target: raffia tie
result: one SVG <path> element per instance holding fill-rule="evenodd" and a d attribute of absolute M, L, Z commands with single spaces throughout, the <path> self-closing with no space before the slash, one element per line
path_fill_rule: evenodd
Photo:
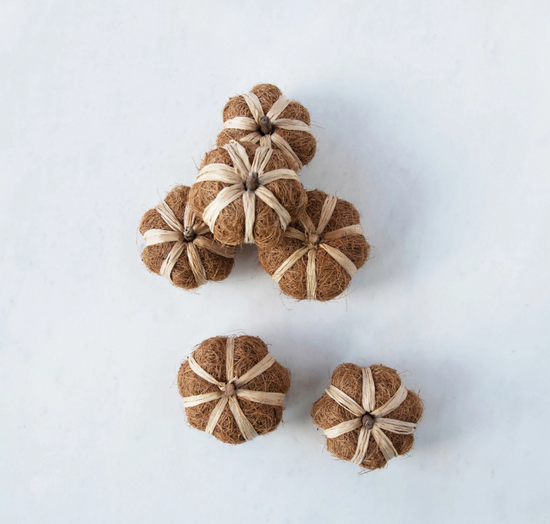
<path fill-rule="evenodd" d="M 224 146 L 232 159 L 233 167 L 220 163 L 209 164 L 202 168 L 197 177 L 196 182 L 213 181 L 231 184 L 220 191 L 216 197 L 205 209 L 203 213 L 203 220 L 212 230 L 221 211 L 232 202 L 242 197 L 245 215 L 245 243 L 254 243 L 253 231 L 255 220 L 255 198 L 256 196 L 277 213 L 283 231 L 291 220 L 290 215 L 269 189 L 264 186 L 277 180 L 291 180 L 300 181 L 298 176 L 292 169 L 277 169 L 265 173 L 265 169 L 271 157 L 273 150 L 267 147 L 261 146 L 256 149 L 251 165 L 245 147 L 233 140 L 228 144 Z"/>
<path fill-rule="evenodd" d="M 316 271 L 316 252 L 318 248 L 325 250 L 338 264 L 342 266 L 352 278 L 357 270 L 355 264 L 339 250 L 327 244 L 326 242 L 351 235 L 364 235 L 363 229 L 359 223 L 322 234 L 332 215 L 338 199 L 329 195 L 324 202 L 317 228 L 313 225 L 312 219 L 306 214 L 300 220 L 305 232 L 289 227 L 284 234 L 286 238 L 295 238 L 303 242 L 304 246 L 296 251 L 286 260 L 282 263 L 271 277 L 278 283 L 287 271 L 293 266 L 304 256 L 308 255 L 307 274 L 307 298 L 315 301 L 317 284 Z"/>
<path fill-rule="evenodd" d="M 234 359 L 235 337 L 228 337 L 226 347 L 226 374 L 228 381 L 224 383 L 217 380 L 199 366 L 192 355 L 188 361 L 191 369 L 200 377 L 219 388 L 219 391 L 211 392 L 183 398 L 185 408 L 191 407 L 219 399 L 209 418 L 205 431 L 212 435 L 225 407 L 228 403 L 237 425 L 244 439 L 248 441 L 258 436 L 254 428 L 243 412 L 238 402 L 238 398 L 243 398 L 254 402 L 276 406 L 283 406 L 285 394 L 281 393 L 264 392 L 242 389 L 242 387 L 271 367 L 276 360 L 269 353 L 258 363 L 240 377 L 236 377 L 234 371 Z"/>
<path fill-rule="evenodd" d="M 164 221 L 172 230 L 150 229 L 144 233 L 145 245 L 149 246 L 167 242 L 176 242 L 160 267 L 160 274 L 172 282 L 171 272 L 187 245 L 187 255 L 192 272 L 199 287 L 207 282 L 206 273 L 196 246 L 202 247 L 214 253 L 227 258 L 235 258 L 235 248 L 224 246 L 219 243 L 204 236 L 210 229 L 203 223 L 196 223 L 196 217 L 187 204 L 185 208 L 183 225 L 166 202 L 162 201 L 156 208 Z"/>
<path fill-rule="evenodd" d="M 339 389 L 331 385 L 325 390 L 326 394 L 358 418 L 343 422 L 331 428 L 324 430 L 325 436 L 329 438 L 335 438 L 361 427 L 356 451 L 350 462 L 361 465 L 366 455 L 371 434 L 387 462 L 398 455 L 391 441 L 382 430 L 398 434 L 413 434 L 417 424 L 394 419 L 385 418 L 385 416 L 400 406 L 407 396 L 407 389 L 401 384 L 398 390 L 392 398 L 381 407 L 374 409 L 375 403 L 375 385 L 370 367 L 362 368 L 362 405 L 360 405 Z"/>
<path fill-rule="evenodd" d="M 259 144 L 263 146 L 271 147 L 274 145 L 287 154 L 298 166 L 300 170 L 303 166 L 301 161 L 286 140 L 274 132 L 276 128 L 292 131 L 305 131 L 311 133 L 311 129 L 309 125 L 300 120 L 292 119 L 278 119 L 279 115 L 283 112 L 290 102 L 284 95 L 281 95 L 273 105 L 266 115 L 257 96 L 253 93 L 244 93 L 243 96 L 253 116 L 252 118 L 248 117 L 238 117 L 228 120 L 224 123 L 224 128 L 252 131 L 241 140 Z M 267 116 L 267 123 L 272 133 L 266 134 L 262 133 L 262 117 L 264 121 Z"/>

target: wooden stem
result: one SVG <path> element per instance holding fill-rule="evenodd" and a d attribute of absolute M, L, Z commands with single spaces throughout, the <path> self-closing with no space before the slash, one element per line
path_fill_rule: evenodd
<path fill-rule="evenodd" d="M 246 189 L 249 191 L 255 191 L 259 186 L 259 177 L 258 173 L 254 172 L 250 172 L 247 176 L 245 186 L 246 184 Z"/>
<path fill-rule="evenodd" d="M 265 135 L 272 134 L 273 130 L 273 126 L 268 116 L 262 116 L 260 120 L 260 130 L 263 135 Z"/>
<path fill-rule="evenodd" d="M 193 241 L 196 236 L 196 234 L 192 226 L 189 226 L 185 228 L 183 235 L 185 241 L 189 242 Z"/>
<path fill-rule="evenodd" d="M 366 413 L 362 416 L 361 422 L 362 420 L 362 425 L 367 429 L 372 429 L 374 426 L 374 419 L 370 414 Z"/>

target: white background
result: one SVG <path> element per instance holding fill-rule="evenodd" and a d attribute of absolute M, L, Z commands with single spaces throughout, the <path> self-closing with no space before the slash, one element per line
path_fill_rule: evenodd
<path fill-rule="evenodd" d="M 0 520 L 4 523 L 330 523 L 334 522 L 433 523 L 540 523 L 548 521 L 548 417 L 550 208 L 550 4 L 545 1 L 414 1 L 300 2 L 136 0 L 36 1 L 4 0 L 0 8 L 0 177 L 0 425 Z M 145 270 L 135 246 L 136 228 L 143 213 L 177 183 L 192 184 L 202 155 L 214 144 L 225 100 L 261 82 L 273 82 L 311 111 L 319 153 L 301 175 L 306 188 L 320 188 L 356 204 L 374 256 L 354 278 L 348 298 L 326 304 L 291 301 L 281 296 L 275 283 L 259 268 L 252 245 L 239 252 L 232 277 L 190 295 Z M 181 361 L 202 339 L 239 330 L 264 338 L 275 357 L 291 369 L 293 380 L 282 425 L 275 433 L 233 448 L 187 426 L 174 378 Z M 328 454 L 309 414 L 335 366 L 342 362 L 381 363 L 405 371 L 404 384 L 420 391 L 427 407 L 411 455 L 393 460 L 387 469 L 365 475 Z"/>

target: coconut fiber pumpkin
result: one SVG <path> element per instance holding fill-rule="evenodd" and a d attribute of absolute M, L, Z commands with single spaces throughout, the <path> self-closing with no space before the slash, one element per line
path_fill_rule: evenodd
<path fill-rule="evenodd" d="M 324 395 L 313 405 L 312 416 L 314 421 L 326 434 L 328 451 L 340 459 L 353 462 L 363 468 L 372 470 L 384 467 L 390 459 L 408 452 L 412 448 L 414 440 L 413 434 L 423 412 L 423 404 L 417 394 L 406 389 L 396 370 L 380 365 L 362 367 L 352 364 L 342 364 L 336 368 L 332 376 L 330 385 L 325 391 Z"/>
<path fill-rule="evenodd" d="M 195 428 L 213 435 L 221 441 L 232 444 L 239 444 L 275 430 L 282 419 L 284 397 L 290 386 L 290 372 L 275 360 L 268 350 L 266 345 L 260 338 L 251 336 L 224 337 L 220 336 L 205 340 L 181 366 L 178 375 L 178 388 L 183 399 L 188 422 Z"/>
<path fill-rule="evenodd" d="M 145 240 L 145 247 L 142 253 L 142 259 L 149 270 L 165 277 L 176 286 L 186 289 L 194 289 L 209 281 L 220 281 L 228 277 L 232 269 L 235 255 L 235 248 L 224 246 L 214 240 L 208 228 L 192 211 L 187 202 L 190 188 L 180 184 L 170 191 L 163 202 L 154 208 L 146 212 L 141 221 L 139 229 Z"/>
<path fill-rule="evenodd" d="M 240 140 L 259 144 L 281 150 L 298 170 L 311 161 L 315 155 L 316 147 L 316 141 L 311 133 L 309 113 L 305 107 L 299 103 L 287 99 L 276 86 L 269 84 L 260 84 L 253 87 L 250 92 L 231 98 L 226 104 L 223 110 L 224 129 L 218 134 L 217 143 L 219 147 L 227 144 L 230 140 Z"/>
<path fill-rule="evenodd" d="M 335 298 L 345 291 L 357 269 L 363 266 L 369 256 L 370 246 L 366 240 L 359 219 L 359 214 L 352 204 L 317 190 L 307 192 L 308 202 L 305 214 L 287 228 L 284 239 L 280 244 L 269 248 L 259 248 L 258 256 L 261 267 L 277 281 L 283 293 L 293 298 L 326 301 Z"/>
<path fill-rule="evenodd" d="M 298 217 L 305 207 L 307 200 L 306 193 L 297 175 L 282 152 L 250 143 L 232 141 L 226 145 L 213 150 L 206 154 L 196 180 L 191 189 L 189 199 L 191 207 L 209 227 L 216 239 L 223 244 L 234 246 L 243 243 L 256 243 L 260 248 L 276 245 L 282 241 L 287 225 Z"/>

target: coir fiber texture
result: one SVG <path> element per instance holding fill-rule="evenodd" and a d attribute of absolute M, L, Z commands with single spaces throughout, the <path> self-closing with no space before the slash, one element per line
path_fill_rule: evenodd
<path fill-rule="evenodd" d="M 232 202 L 221 211 L 215 223 L 212 231 L 216 239 L 223 244 L 234 246 L 243 243 L 245 235 L 245 216 L 243 199 L 240 198 Z M 282 241 L 284 233 L 277 213 L 260 199 L 255 197 L 255 222 L 253 230 L 254 241 L 258 247 L 266 247 L 276 245 Z M 303 211 L 307 202 L 306 192 L 301 183 L 294 180 L 277 180 L 265 186 L 289 213 L 293 220 Z M 189 199 L 191 207 L 198 216 L 202 216 L 204 210 L 228 184 L 215 181 L 198 181 L 192 185 Z M 201 168 L 209 164 L 218 163 L 234 166 L 229 153 L 224 149 L 219 147 L 207 153 L 202 161 Z M 265 170 L 267 172 L 278 169 L 293 169 L 282 151 L 274 150 Z M 247 152 L 251 164 L 254 158 L 254 153 L 259 146 L 251 143 L 241 143 Z"/>
<path fill-rule="evenodd" d="M 195 350 L 193 355 L 198 365 L 220 382 L 226 382 L 226 353 L 227 337 L 219 336 L 205 340 Z M 283 407 L 268 405 L 250 401 L 239 397 L 238 402 L 244 414 L 259 435 L 264 435 L 276 429 L 282 419 Z M 240 377 L 266 356 L 268 352 L 267 346 L 260 338 L 251 336 L 240 336 L 235 338 L 234 363 L 235 376 Z M 290 387 L 290 371 L 275 361 L 266 371 L 243 386 L 243 389 L 286 394 Z M 185 397 L 218 391 L 217 387 L 195 374 L 186 360 L 181 366 L 178 375 L 178 386 L 181 396 Z M 224 443 L 240 444 L 245 441 L 227 404 L 212 434 Z M 185 408 L 188 422 L 194 428 L 204 431 L 217 400 L 192 407 Z"/>
<path fill-rule="evenodd" d="M 312 417 L 315 423 L 322 429 L 328 429 L 347 420 L 357 418 L 325 393 L 321 398 L 314 403 L 312 410 Z M 345 393 L 361 405 L 362 393 L 362 368 L 354 364 L 346 363 L 337 367 L 332 375 L 331 384 Z M 375 386 L 375 409 L 385 404 L 397 391 L 402 383 L 399 375 L 394 369 L 381 365 L 371 365 L 371 369 Z M 360 428 L 332 439 L 327 437 L 327 450 L 337 458 L 348 461 L 353 457 L 358 443 Z M 423 403 L 416 393 L 409 390 L 404 402 L 385 417 L 415 423 L 419 421 L 423 412 Z M 361 467 L 366 469 L 373 470 L 383 468 L 387 463 L 375 440 L 371 438 L 368 445 L 367 453 Z M 399 455 L 405 454 L 411 450 L 414 440 L 414 435 L 402 435 L 384 431 Z"/>
<path fill-rule="evenodd" d="M 280 135 L 290 146 L 301 162 L 305 165 L 312 161 L 316 151 L 316 141 L 311 133 L 304 131 L 285 130 L 275 128 L 274 133 Z M 252 88 L 251 92 L 257 95 L 263 110 L 266 115 L 275 102 L 283 94 L 279 88 L 271 84 L 258 84 Z M 239 95 L 229 99 L 223 110 L 223 122 L 236 117 L 247 117 L 252 118 L 252 114 L 243 96 Z M 310 125 L 310 116 L 308 110 L 298 102 L 292 101 L 285 109 L 278 118 L 299 120 Z M 250 133 L 250 131 L 234 129 L 222 129 L 217 138 L 217 144 L 220 148 L 231 140 L 240 140 Z"/>
<path fill-rule="evenodd" d="M 233 258 L 227 258 L 214 253 L 200 246 L 196 246 L 206 273 L 207 279 L 211 281 L 221 281 L 228 277 L 233 267 L 234 262 Z M 187 290 L 196 289 L 198 285 L 191 269 L 187 254 L 187 246 L 176 263 L 171 274 L 173 285 Z M 142 259 L 147 268 L 152 272 L 159 274 L 162 264 L 176 242 L 166 242 L 145 247 L 142 255 Z M 183 223 L 185 208 L 187 204 L 190 188 L 183 185 L 178 185 L 169 192 L 165 199 L 166 204 L 170 207 L 180 222 Z M 160 229 L 172 231 L 156 209 L 150 209 L 143 216 L 139 228 L 142 235 L 150 229 Z M 204 236 L 213 239 L 212 233 L 208 233 Z"/>
<path fill-rule="evenodd" d="M 316 300 L 323 301 L 331 300 L 342 294 L 350 284 L 351 277 L 347 271 L 322 248 L 317 248 L 315 269 L 317 282 L 316 293 Z M 279 245 L 269 249 L 259 248 L 258 257 L 260 265 L 270 276 L 296 251 L 305 245 L 301 240 L 286 237 Z M 284 275 L 279 282 L 280 289 L 284 294 L 302 301 L 307 298 L 307 270 L 308 258 L 306 254 L 296 262 Z M 363 235 L 351 235 L 328 241 L 327 244 L 339 250 L 350 259 L 358 269 L 364 265 L 370 255 L 370 246 Z M 351 203 L 338 199 L 334 212 L 325 228 L 324 233 L 360 223 L 359 213 Z M 317 227 L 321 213 L 327 194 L 319 190 L 307 191 L 308 202 L 306 212 L 310 217 L 315 227 Z M 288 225 L 304 233 L 304 227 L 299 221 L 295 221 Z M 324 242 L 322 234 L 319 242 Z"/>

